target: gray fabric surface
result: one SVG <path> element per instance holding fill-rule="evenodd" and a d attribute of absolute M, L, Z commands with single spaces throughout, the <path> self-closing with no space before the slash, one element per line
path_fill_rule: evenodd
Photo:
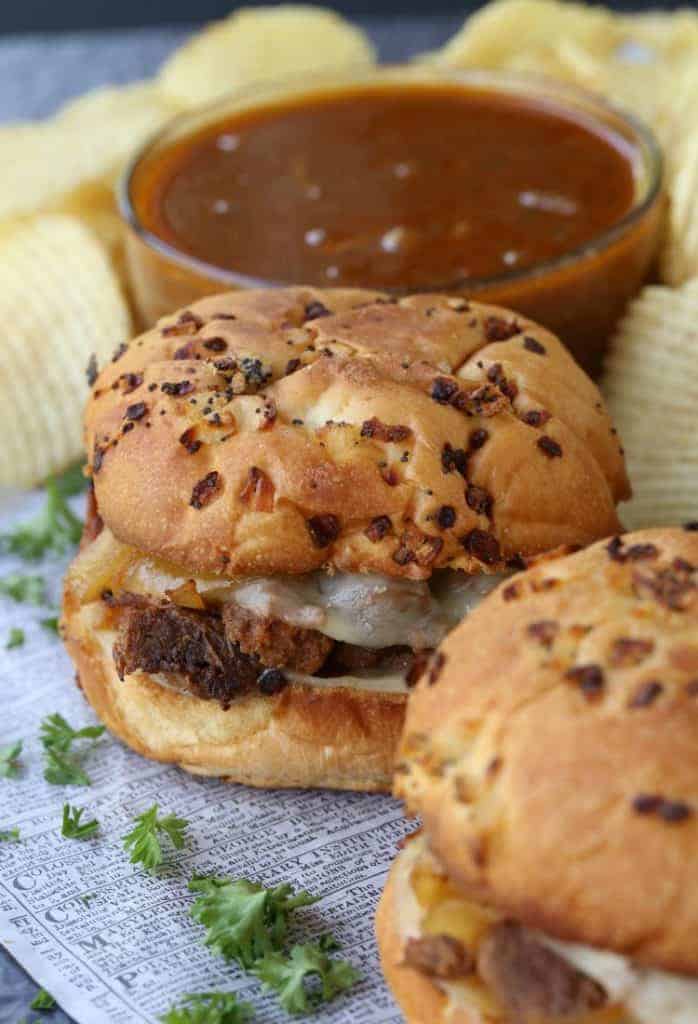
<path fill-rule="evenodd" d="M 162 28 L 122 32 L 70 34 L 59 36 L 25 36 L 0 39 L 0 121 L 42 117 L 51 113 L 67 99 L 102 84 L 117 84 L 148 76 L 168 54 L 189 32 L 185 27 Z M 369 18 L 360 20 L 370 32 L 384 61 L 398 61 L 414 53 L 431 49 L 441 44 L 460 24 L 460 17 L 397 17 L 391 18 Z M 0 1024 L 19 1024 L 23 1021 L 44 1020 L 53 1024 L 69 1024 L 69 1018 L 59 1010 L 43 1015 L 27 1010 L 38 989 L 29 976 L 0 948 Z"/>
<path fill-rule="evenodd" d="M 50 114 L 64 101 L 87 90 L 103 84 L 117 84 L 148 76 L 190 31 L 183 26 L 128 31 L 36 36 L 0 37 L 0 121 L 40 117 Z M 398 61 L 409 55 L 436 47 L 449 37 L 462 21 L 461 17 L 443 16 L 431 18 L 397 17 L 356 19 L 370 31 L 383 61 Z"/>

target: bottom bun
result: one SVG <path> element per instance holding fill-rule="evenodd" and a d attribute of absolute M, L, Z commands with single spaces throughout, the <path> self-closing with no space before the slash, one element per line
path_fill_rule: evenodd
<path fill-rule="evenodd" d="M 234 699 L 226 709 L 215 700 L 205 700 L 167 687 L 145 673 L 135 672 L 119 680 L 111 654 L 111 636 L 97 627 L 98 603 L 81 605 L 67 580 L 62 627 L 65 644 L 77 670 L 79 683 L 89 703 L 110 731 L 138 753 L 159 761 L 175 763 L 187 771 L 260 787 L 315 787 L 375 792 L 390 790 L 394 756 L 404 717 L 406 695 L 333 686 L 292 683 L 274 697 L 248 692 Z"/>

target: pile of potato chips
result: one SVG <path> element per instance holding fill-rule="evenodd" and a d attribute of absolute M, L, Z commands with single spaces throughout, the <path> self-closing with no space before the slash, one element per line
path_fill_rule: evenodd
<path fill-rule="evenodd" d="M 0 434 L 12 440 L 0 450 L 0 487 L 32 486 L 80 456 L 82 409 L 88 392 L 84 369 L 93 352 L 101 365 L 134 330 L 122 260 L 123 226 L 116 204 L 115 185 L 130 157 L 173 116 L 261 78 L 333 67 L 365 65 L 376 61 L 373 47 L 361 31 L 332 12 L 314 6 L 290 6 L 243 10 L 197 34 L 170 57 L 154 79 L 119 88 L 104 88 L 78 98 L 47 121 L 0 126 L 0 165 L 3 169 L 0 212 Z"/>
<path fill-rule="evenodd" d="M 631 528 L 698 519 L 698 237 L 698 10 L 621 15 L 604 8 L 549 0 L 497 0 L 473 15 L 442 50 L 425 58 L 446 66 L 498 68 L 544 74 L 596 92 L 642 119 L 654 129 L 664 151 L 666 185 L 669 201 L 659 269 L 660 285 L 646 287 L 629 308 L 611 344 L 602 386 L 624 445 L 635 497 L 620 511 L 624 523 Z"/>
<path fill-rule="evenodd" d="M 32 485 L 79 455 L 81 410 L 87 391 L 82 369 L 92 351 L 102 363 L 133 328 L 121 255 L 123 229 L 114 198 L 114 185 L 132 153 L 173 116 L 265 77 L 374 63 L 375 53 L 364 33 L 334 13 L 314 6 L 286 6 L 243 9 L 197 34 L 170 57 L 154 79 L 118 89 L 101 89 L 70 103 L 48 121 L 0 126 L 0 153 L 5 185 L 0 195 L 0 321 L 5 327 L 0 352 L 0 429 L 14 440 L 0 455 L 0 486 Z M 645 120 L 655 131 L 664 149 L 669 203 L 659 271 L 661 283 L 646 288 L 629 309 L 614 338 L 603 385 L 625 445 L 636 495 L 622 516 L 633 527 L 698 517 L 698 385 L 693 367 L 698 346 L 698 84 L 698 11 L 620 15 L 601 7 L 550 0 L 496 0 L 475 13 L 440 51 L 415 58 L 444 66 L 499 68 L 545 74 L 597 92 Z"/>

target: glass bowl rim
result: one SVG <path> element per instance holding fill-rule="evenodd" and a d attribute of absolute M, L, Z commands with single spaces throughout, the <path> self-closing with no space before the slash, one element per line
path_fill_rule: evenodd
<path fill-rule="evenodd" d="M 131 197 L 133 180 L 138 169 L 156 147 L 180 125 L 184 125 L 203 115 L 226 109 L 234 102 L 254 97 L 260 89 L 279 89 L 285 84 L 308 87 L 297 90 L 299 96 L 316 92 L 324 80 L 336 81 L 337 91 L 366 83 L 370 85 L 380 81 L 381 73 L 405 74 L 404 85 L 419 81 L 418 72 L 428 72 L 428 81 L 497 87 L 514 86 L 537 87 L 543 99 L 559 100 L 558 107 L 565 109 L 564 97 L 568 95 L 572 108 L 575 102 L 588 104 L 588 118 L 603 122 L 603 115 L 610 115 L 620 122 L 634 139 L 647 173 L 647 181 L 643 191 L 621 218 L 582 244 L 551 258 L 521 269 L 514 268 L 491 275 L 462 277 L 444 284 L 433 284 L 420 290 L 442 293 L 485 290 L 532 280 L 566 268 L 608 248 L 632 229 L 653 207 L 662 190 L 664 173 L 664 155 L 655 134 L 643 120 L 597 93 L 540 73 L 478 68 L 455 68 L 426 63 L 396 63 L 322 70 L 308 75 L 296 73 L 251 83 L 212 102 L 174 115 L 136 149 L 119 178 L 117 189 L 117 203 L 122 220 L 149 248 L 180 268 L 234 289 L 251 288 L 294 287 L 305 283 L 257 277 L 222 267 L 185 252 L 147 228 L 140 220 Z M 361 285 L 398 296 L 416 293 L 415 289 Z M 328 281 L 326 288 L 341 286 Z"/>

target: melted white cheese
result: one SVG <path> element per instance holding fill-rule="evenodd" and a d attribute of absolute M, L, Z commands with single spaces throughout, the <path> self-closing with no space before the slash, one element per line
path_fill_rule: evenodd
<path fill-rule="evenodd" d="M 446 569 L 435 574 L 431 581 L 397 579 L 378 574 L 363 574 L 315 572 L 298 576 L 263 577 L 243 580 L 195 579 L 197 590 L 210 601 L 221 603 L 232 600 L 253 614 L 275 617 L 295 626 L 314 629 L 336 640 L 374 649 L 402 645 L 420 649 L 433 647 L 504 578 L 500 575 L 468 575 Z M 124 583 L 125 588 L 159 596 L 184 584 L 187 578 L 144 559 L 133 567 Z"/>
<path fill-rule="evenodd" d="M 539 933 L 538 938 L 576 967 L 600 983 L 606 991 L 611 1001 L 619 1003 L 630 1013 L 637 1024 L 698 1024 L 698 979 L 681 976 L 664 971 L 647 969 L 634 964 L 627 957 L 590 947 L 560 942 Z"/>

